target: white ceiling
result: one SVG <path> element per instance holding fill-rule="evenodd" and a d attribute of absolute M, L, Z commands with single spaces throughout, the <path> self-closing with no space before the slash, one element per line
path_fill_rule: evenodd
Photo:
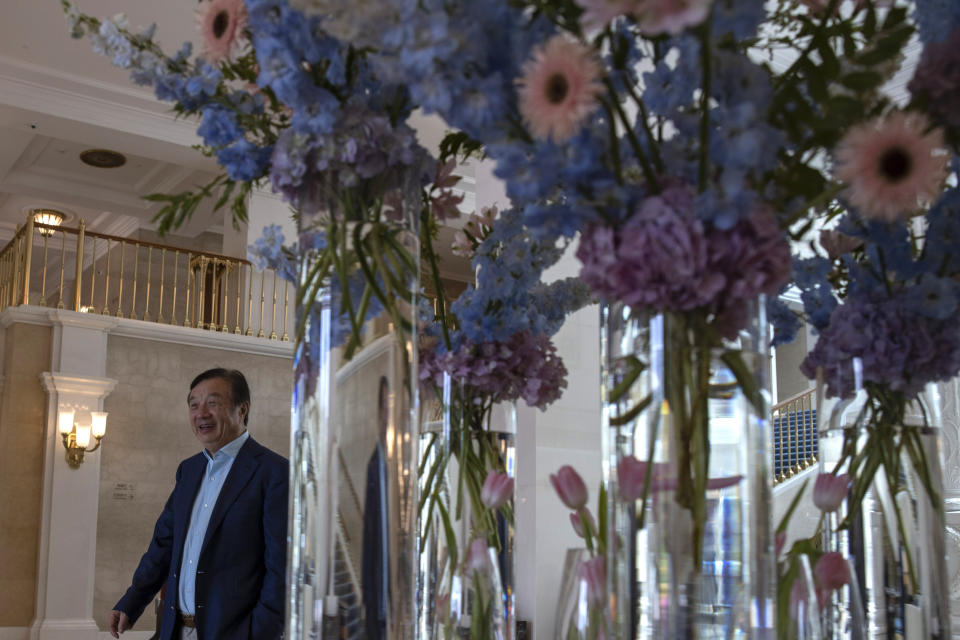
<path fill-rule="evenodd" d="M 150 221 L 159 206 L 140 199 L 145 193 L 182 191 L 209 179 L 216 166 L 189 147 L 198 141 L 192 123 L 174 120 L 166 105 L 155 100 L 150 91 L 130 84 L 125 71 L 113 67 L 108 60 L 92 52 L 89 42 L 70 39 L 58 0 L 7 0 L 4 4 L 4 18 L 0 23 L 0 243 L 10 238 L 31 207 L 46 206 L 64 210 L 72 223 L 82 217 L 92 231 L 128 236 L 143 228 L 154 228 Z M 194 20 L 191 11 L 171 11 L 169 3 L 140 0 L 81 0 L 80 9 L 98 17 L 126 11 L 134 27 L 157 21 L 163 44 L 170 49 L 194 35 Z M 126 154 L 127 165 L 114 169 L 93 169 L 78 160 L 81 150 L 104 147 Z M 192 237 L 206 230 L 222 230 L 223 215 L 212 215 L 208 206 L 181 234 Z"/>

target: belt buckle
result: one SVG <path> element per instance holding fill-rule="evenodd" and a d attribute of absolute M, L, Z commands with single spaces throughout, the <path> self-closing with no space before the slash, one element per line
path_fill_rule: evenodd
<path fill-rule="evenodd" d="M 182 612 L 178 612 L 182 623 L 184 627 L 191 628 L 195 628 L 195 615 L 186 614 Z"/>

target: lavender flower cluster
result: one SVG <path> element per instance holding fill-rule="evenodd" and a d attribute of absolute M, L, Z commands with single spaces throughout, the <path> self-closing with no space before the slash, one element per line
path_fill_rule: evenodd
<path fill-rule="evenodd" d="M 856 392 L 852 359 L 860 357 L 863 367 L 863 382 L 878 384 L 910 396 L 917 395 L 927 383 L 949 379 L 960 369 L 960 334 L 957 330 L 955 318 L 937 319 L 917 312 L 906 294 L 890 298 L 851 297 L 835 309 L 826 328 L 821 333 L 815 347 L 801 364 L 801 371 L 810 378 L 816 378 L 818 368 L 822 367 L 828 396 L 844 398 L 852 396 Z"/>
<path fill-rule="evenodd" d="M 564 248 L 551 241 L 542 241 L 533 237 L 523 225 L 521 211 L 510 209 L 500 213 L 477 248 L 472 263 L 478 274 L 476 285 L 470 285 L 450 307 L 460 327 L 450 333 L 450 342 L 424 340 L 420 358 L 421 380 L 440 385 L 443 371 L 470 385 L 476 393 L 492 396 L 495 401 L 523 399 L 530 405 L 543 409 L 559 397 L 566 385 L 566 369 L 549 338 L 560 328 L 566 315 L 591 301 L 589 290 L 579 278 L 566 278 L 548 284 L 540 281 L 542 273 L 562 256 Z M 431 326 L 425 332 L 437 338 L 441 333 L 439 327 Z"/>
<path fill-rule="evenodd" d="M 472 387 L 474 391 L 490 397 L 494 403 L 522 399 L 530 406 L 544 409 L 560 397 L 567 384 L 567 370 L 550 339 L 545 335 L 521 331 L 502 341 L 489 341 L 476 343 L 466 339 L 457 350 L 440 353 L 431 349 L 422 350 L 420 357 L 420 381 L 441 385 L 444 372 Z"/>
<path fill-rule="evenodd" d="M 762 293 L 776 294 L 789 276 L 791 259 L 788 245 L 771 212 L 759 207 L 728 229 L 719 229 L 693 215 L 695 198 L 692 189 L 681 183 L 667 188 L 659 195 L 647 197 L 632 217 L 620 229 L 598 224 L 587 225 L 576 254 L 582 263 L 581 278 L 598 294 L 610 301 L 621 301 L 632 307 L 664 311 L 688 311 L 702 308 L 715 314 L 725 335 L 736 333 L 743 321 L 732 316 L 750 299 Z"/>

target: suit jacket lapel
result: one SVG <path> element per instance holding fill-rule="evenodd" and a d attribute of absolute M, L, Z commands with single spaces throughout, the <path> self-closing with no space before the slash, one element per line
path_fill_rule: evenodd
<path fill-rule="evenodd" d="M 202 556 L 214 532 L 219 526 L 230 507 L 236 500 L 250 481 L 260 463 L 258 458 L 263 448 L 250 437 L 247 442 L 242 446 L 233 463 L 220 493 L 207 527 L 201 551 Z"/>

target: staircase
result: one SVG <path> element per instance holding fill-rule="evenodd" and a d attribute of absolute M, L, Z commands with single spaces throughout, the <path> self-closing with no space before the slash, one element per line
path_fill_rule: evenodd
<path fill-rule="evenodd" d="M 353 565 L 348 556 L 344 542 L 344 534 L 342 524 L 338 518 L 337 536 L 335 553 L 334 576 L 334 592 L 339 600 L 339 604 L 341 631 L 340 638 L 348 640 L 361 640 L 365 639 L 359 580 Z"/>
<path fill-rule="evenodd" d="M 779 483 L 816 464 L 818 452 L 818 440 L 817 436 L 818 424 L 817 410 L 813 407 L 815 390 L 810 389 L 779 403 L 772 408 L 774 463 L 775 482 Z"/>

